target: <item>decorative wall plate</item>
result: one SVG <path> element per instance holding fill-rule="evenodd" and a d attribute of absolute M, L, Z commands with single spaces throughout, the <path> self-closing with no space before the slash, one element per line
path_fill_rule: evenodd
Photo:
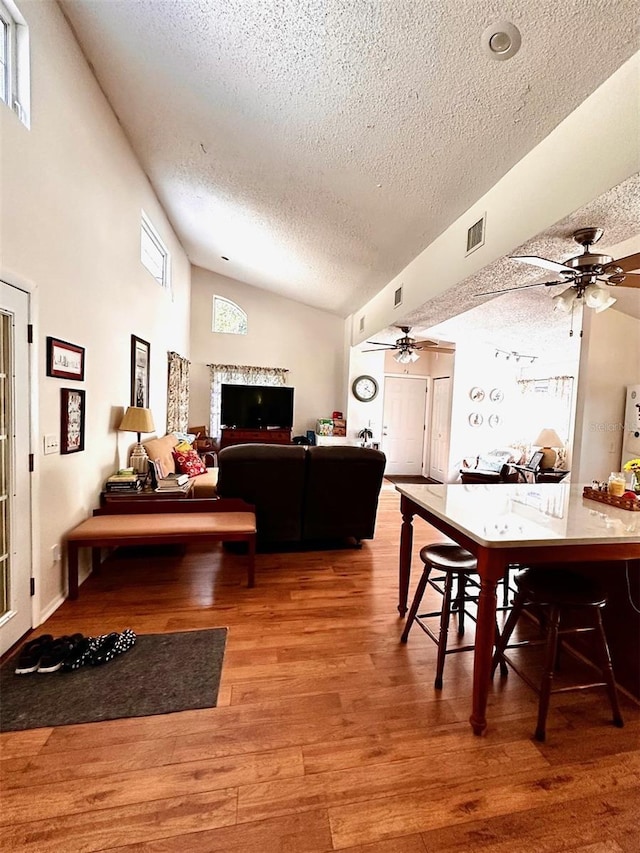
<path fill-rule="evenodd" d="M 471 413 L 469 416 L 469 424 L 474 427 L 482 425 L 483 421 L 483 416 L 478 413 Z"/>
<path fill-rule="evenodd" d="M 485 396 L 484 390 L 476 386 L 471 388 L 469 393 L 470 399 L 474 401 L 482 401 Z"/>
<path fill-rule="evenodd" d="M 491 401 L 496 402 L 501 402 L 504 398 L 504 393 L 500 388 L 495 388 L 491 390 L 489 397 Z"/>
<path fill-rule="evenodd" d="M 499 415 L 497 414 L 493 414 L 489 416 L 488 421 L 488 425 L 493 428 L 499 425 L 501 420 Z"/>

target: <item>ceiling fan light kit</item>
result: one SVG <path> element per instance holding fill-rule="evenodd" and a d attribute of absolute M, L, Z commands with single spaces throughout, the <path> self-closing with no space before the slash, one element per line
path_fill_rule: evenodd
<path fill-rule="evenodd" d="M 413 363 L 419 359 L 419 356 L 416 352 L 409 349 L 399 350 L 399 351 L 395 353 L 394 358 L 398 363 L 404 364 L 408 364 Z"/>

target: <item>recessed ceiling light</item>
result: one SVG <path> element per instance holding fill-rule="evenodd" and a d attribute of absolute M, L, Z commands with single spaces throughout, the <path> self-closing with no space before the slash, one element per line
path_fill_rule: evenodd
<path fill-rule="evenodd" d="M 493 59 L 501 61 L 509 59 L 517 53 L 521 45 L 521 35 L 518 29 L 512 23 L 505 21 L 499 21 L 486 28 L 481 37 L 481 44 L 483 52 L 487 54 Z"/>

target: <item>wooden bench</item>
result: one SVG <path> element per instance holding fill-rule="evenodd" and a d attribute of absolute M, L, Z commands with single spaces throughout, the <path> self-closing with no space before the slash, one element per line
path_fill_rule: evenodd
<path fill-rule="evenodd" d="M 254 507 L 238 499 L 201 499 L 149 502 L 137 503 L 133 500 L 115 503 L 94 511 L 93 516 L 75 527 L 66 534 L 69 595 L 69 599 L 78 599 L 78 555 L 80 547 L 90 547 L 92 551 L 92 564 L 95 571 L 100 566 L 100 549 L 104 547 L 161 545 L 208 541 L 246 541 L 248 545 L 248 587 L 253 587 L 255 582 L 256 521 Z"/>

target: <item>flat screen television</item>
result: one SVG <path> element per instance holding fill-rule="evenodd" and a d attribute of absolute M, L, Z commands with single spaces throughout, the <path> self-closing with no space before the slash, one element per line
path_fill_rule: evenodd
<path fill-rule="evenodd" d="M 282 386 L 266 386 L 227 384 L 221 384 L 221 426 L 229 428 L 291 428 L 293 424 L 293 406 L 294 388 Z"/>

